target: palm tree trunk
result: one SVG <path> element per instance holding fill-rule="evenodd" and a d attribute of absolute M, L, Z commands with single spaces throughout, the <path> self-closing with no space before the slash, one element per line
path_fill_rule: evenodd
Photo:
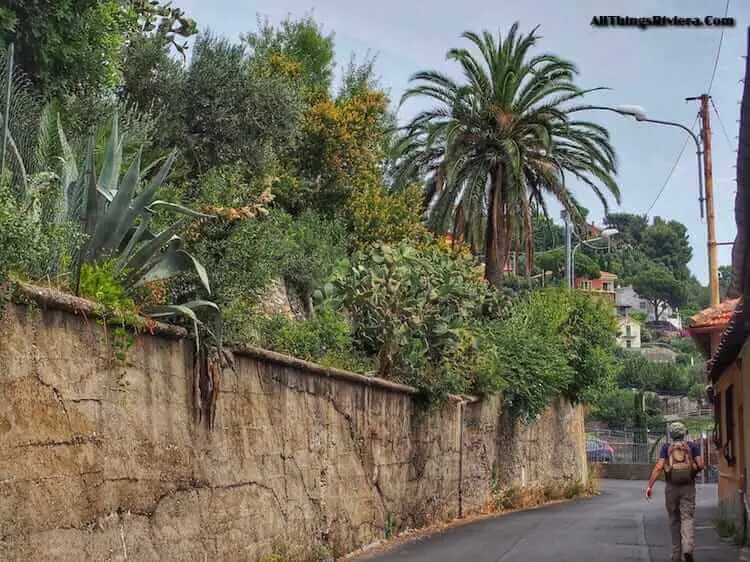
<path fill-rule="evenodd" d="M 510 256 L 513 249 L 514 234 L 516 225 L 514 217 L 511 213 L 511 209 L 507 202 L 507 197 L 502 197 L 503 201 L 503 205 L 501 207 L 501 213 L 503 218 L 504 230 L 500 239 L 501 251 L 501 271 L 504 273 L 510 262 Z"/>
<path fill-rule="evenodd" d="M 456 212 L 456 218 L 453 235 L 453 243 L 454 245 L 463 243 L 465 238 L 465 214 L 463 204 L 459 202 Z"/>
<path fill-rule="evenodd" d="M 525 277 L 530 281 L 534 256 L 533 237 L 533 229 L 530 215 L 527 214 L 524 218 L 524 227 L 523 229 L 524 233 L 525 253 Z"/>
<path fill-rule="evenodd" d="M 499 165 L 490 170 L 490 182 L 489 205 L 486 229 L 485 254 L 485 277 L 494 287 L 501 287 L 503 283 L 503 265 L 507 261 L 506 226 L 506 220 L 502 190 L 502 171 Z"/>

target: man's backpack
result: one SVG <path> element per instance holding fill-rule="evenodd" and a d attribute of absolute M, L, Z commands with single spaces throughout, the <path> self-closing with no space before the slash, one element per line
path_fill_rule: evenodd
<path fill-rule="evenodd" d="M 690 484 L 693 480 L 693 466 L 694 462 L 689 445 L 683 442 L 676 442 L 669 446 L 665 467 L 667 481 L 673 484 L 678 485 Z"/>

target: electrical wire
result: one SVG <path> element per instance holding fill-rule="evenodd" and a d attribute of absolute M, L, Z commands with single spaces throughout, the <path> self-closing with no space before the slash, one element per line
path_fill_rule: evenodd
<path fill-rule="evenodd" d="M 711 76 L 706 93 L 710 95 L 714 81 L 716 75 L 722 47 L 723 43 L 724 33 L 724 28 L 722 28 L 718 47 Z M 729 9 L 730 1 L 731 0 L 727 0 L 725 8 L 724 17 L 727 17 Z"/>
<path fill-rule="evenodd" d="M 668 175 L 657 194 L 645 214 L 647 216 L 661 197 L 677 167 L 686 148 L 690 139 L 688 136 L 685 141 Z M 720 55 L 722 49 L 724 36 L 724 29 L 722 29 L 710 79 L 706 92 L 710 95 L 717 72 Z M 719 116 L 719 122 L 729 142 L 729 136 Z M 724 17 L 726 17 L 729 10 L 730 0 L 726 1 Z M 691 128 L 693 130 L 699 118 L 697 117 Z M 714 108 L 718 117 L 718 111 L 714 104 Z M 730 140 L 730 146 L 732 144 Z"/>
<path fill-rule="evenodd" d="M 718 121 L 723 132 L 725 138 L 729 144 L 730 150 L 734 150 L 734 147 L 720 114 L 717 107 L 712 97 L 710 99 Z"/>

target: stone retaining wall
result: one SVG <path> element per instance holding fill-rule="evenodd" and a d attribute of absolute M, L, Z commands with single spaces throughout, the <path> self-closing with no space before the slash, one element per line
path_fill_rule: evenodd
<path fill-rule="evenodd" d="M 303 560 L 315 549 L 339 555 L 381 538 L 392 530 L 483 510 L 495 486 L 563 486 L 587 480 L 582 411 L 566 403 L 553 404 L 532 426 L 512 426 L 503 420 L 499 399 L 463 404 L 455 400 L 427 411 L 411 388 L 324 369 L 258 350 L 235 354 L 236 370 L 223 372 L 214 429 L 210 431 L 197 422 L 193 404 L 193 342 L 175 337 L 138 335 L 123 364 L 112 360 L 112 332 L 85 315 L 8 304 L 0 324 L 0 557 L 7 561 L 142 561 L 267 560 L 272 553 L 292 548 L 291 559 Z"/>

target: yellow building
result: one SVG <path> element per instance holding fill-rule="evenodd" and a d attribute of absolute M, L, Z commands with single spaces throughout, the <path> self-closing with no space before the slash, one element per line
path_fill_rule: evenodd
<path fill-rule="evenodd" d="M 709 393 L 713 400 L 715 428 L 712 440 L 717 452 L 717 465 L 719 477 L 719 502 L 725 516 L 742 521 L 748 474 L 746 452 L 750 446 L 750 428 L 745 417 L 744 402 L 750 403 L 750 359 L 742 361 L 749 349 L 746 343 L 745 313 L 739 299 L 732 299 L 704 311 L 690 318 L 688 331 L 693 339 L 711 359 L 706 363 L 710 386 Z"/>
<path fill-rule="evenodd" d="M 750 409 L 750 348 L 747 344 L 750 333 L 750 312 L 745 306 L 750 296 L 750 199 L 750 29 L 748 27 L 745 78 L 741 104 L 737 166 L 737 188 L 735 198 L 735 219 L 737 230 L 732 256 L 732 277 L 728 295 L 736 298 L 699 314 L 692 318 L 688 331 L 710 357 L 706 367 L 713 400 L 715 424 L 714 441 L 718 450 L 719 487 L 720 507 L 724 508 L 724 517 L 735 519 L 741 529 L 747 520 L 748 504 L 746 497 L 748 476 L 747 453 L 750 448 L 750 414 L 745 414 L 745 401 Z"/>

